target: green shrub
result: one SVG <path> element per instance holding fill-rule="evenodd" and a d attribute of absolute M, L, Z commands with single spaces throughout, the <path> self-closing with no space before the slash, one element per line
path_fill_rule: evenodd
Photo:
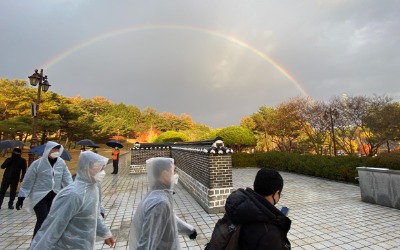
<path fill-rule="evenodd" d="M 179 142 L 188 141 L 189 139 L 189 137 L 183 133 L 174 131 L 168 131 L 163 133 L 159 136 L 153 141 L 154 143 L 169 142 Z"/>
<path fill-rule="evenodd" d="M 232 148 L 236 151 L 240 151 L 244 148 L 251 146 L 255 146 L 256 144 L 256 139 L 253 133 L 248 129 L 238 126 L 229 126 L 229 127 L 222 129 L 215 134 L 220 137 L 221 137 L 224 142 L 225 146 L 231 147 Z"/>

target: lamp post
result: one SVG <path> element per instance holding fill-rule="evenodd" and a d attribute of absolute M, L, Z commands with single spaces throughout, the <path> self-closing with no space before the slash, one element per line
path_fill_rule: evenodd
<path fill-rule="evenodd" d="M 45 92 L 49 89 L 50 85 L 47 80 L 47 75 L 43 75 L 43 69 L 41 69 L 39 74 L 37 69 L 35 69 L 35 73 L 28 77 L 31 85 L 35 87 L 38 86 L 38 92 L 37 96 L 36 103 L 32 104 L 32 110 L 33 122 L 32 126 L 33 128 L 32 133 L 32 137 L 30 143 L 30 147 L 31 149 L 37 146 L 38 142 L 37 137 L 37 133 L 38 115 L 39 105 L 41 101 L 41 91 Z M 29 151 L 28 166 L 30 166 L 34 159 L 34 154 L 30 152 Z"/>
<path fill-rule="evenodd" d="M 325 111 L 324 115 L 324 119 L 326 120 L 330 119 L 330 126 L 332 137 L 333 144 L 334 156 L 337 156 L 336 142 L 334 130 L 333 115 L 336 119 L 339 115 L 339 114 L 337 110 L 335 108 L 329 107 L 329 109 Z"/>

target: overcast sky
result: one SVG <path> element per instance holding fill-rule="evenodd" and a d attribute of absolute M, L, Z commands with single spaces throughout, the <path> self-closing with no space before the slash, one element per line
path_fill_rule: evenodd
<path fill-rule="evenodd" d="M 255 1 L 247 0 L 207 1 L 171 0 L 165 1 L 49 0 L 24 1 L 2 0 L 0 6 L 0 78 L 25 79 L 37 68 L 42 67 L 48 76 L 52 91 L 71 97 L 78 95 L 86 98 L 104 96 L 113 102 L 135 105 L 141 109 L 150 106 L 161 112 L 167 111 L 179 115 L 183 113 L 190 114 L 196 123 L 202 123 L 215 128 L 239 124 L 242 117 L 251 115 L 262 105 L 272 106 L 299 95 L 307 95 L 319 100 L 327 100 L 336 95 L 358 95 L 387 94 L 400 101 L 400 0 L 303 0 Z"/>

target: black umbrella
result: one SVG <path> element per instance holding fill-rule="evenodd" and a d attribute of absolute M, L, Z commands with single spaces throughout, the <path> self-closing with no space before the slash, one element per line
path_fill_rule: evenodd
<path fill-rule="evenodd" d="M 46 145 L 47 144 L 45 144 L 34 147 L 29 151 L 39 156 L 42 156 L 44 152 Z M 64 149 L 60 157 L 65 160 L 69 161 L 73 158 L 72 157 L 68 151 Z"/>
<path fill-rule="evenodd" d="M 123 145 L 119 142 L 115 140 L 111 140 L 107 142 L 106 141 L 106 145 L 113 148 L 117 147 L 119 148 L 123 148 Z"/>
<path fill-rule="evenodd" d="M 0 149 L 5 149 L 10 148 L 21 147 L 26 146 L 23 142 L 16 140 L 2 140 L 4 141 L 0 141 Z"/>
<path fill-rule="evenodd" d="M 79 141 L 78 140 L 77 145 L 92 147 L 95 148 L 99 148 L 100 146 L 92 141 L 93 140 L 88 139 L 84 139 Z"/>

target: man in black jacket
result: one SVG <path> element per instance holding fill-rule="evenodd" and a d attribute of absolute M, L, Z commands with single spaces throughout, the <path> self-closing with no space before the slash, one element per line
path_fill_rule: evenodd
<path fill-rule="evenodd" d="M 251 250 L 261 249 L 266 250 L 291 249 L 290 243 L 287 236 L 291 224 L 291 220 L 281 213 L 275 206 L 278 202 L 283 188 L 283 180 L 281 176 L 277 171 L 269 169 L 260 169 L 255 177 L 254 186 L 254 191 L 250 188 L 235 190 L 228 198 L 225 205 L 226 213 L 234 224 L 241 224 L 241 229 L 239 239 L 239 249 L 253 249 Z"/>
<path fill-rule="evenodd" d="M 10 185 L 10 199 L 8 205 L 8 209 L 15 209 L 13 204 L 15 199 L 18 182 L 22 182 L 23 179 L 26 172 L 27 164 L 26 160 L 21 157 L 21 149 L 15 147 L 10 158 L 7 158 L 1 166 L 2 169 L 5 169 L 1 185 L 0 192 L 0 210 L 7 190 Z"/>

